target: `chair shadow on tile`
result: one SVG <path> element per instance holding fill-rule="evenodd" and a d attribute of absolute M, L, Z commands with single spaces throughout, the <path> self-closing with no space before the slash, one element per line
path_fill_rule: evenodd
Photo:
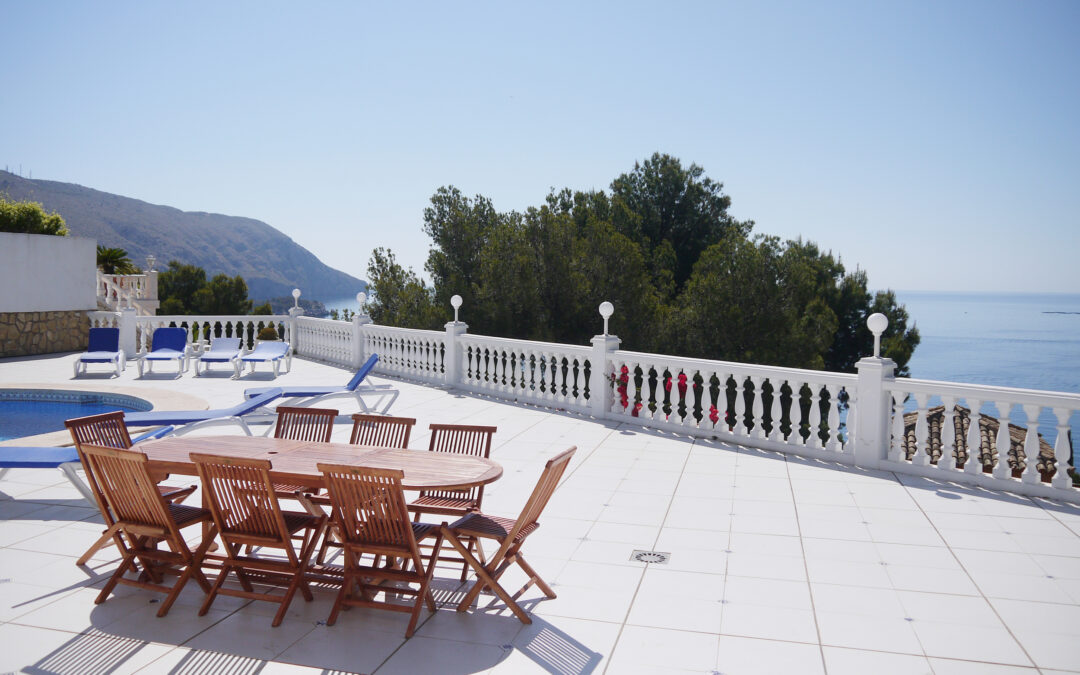
<path fill-rule="evenodd" d="M 131 663 L 150 643 L 146 641 L 112 635 L 93 629 L 75 636 L 34 663 L 23 668 L 22 672 L 38 675 L 54 675 L 59 672 L 68 675 L 91 675 L 114 672 L 124 667 L 131 667 Z"/>

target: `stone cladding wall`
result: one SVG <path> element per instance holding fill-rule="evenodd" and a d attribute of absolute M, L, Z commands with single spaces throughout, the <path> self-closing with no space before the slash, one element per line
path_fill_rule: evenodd
<path fill-rule="evenodd" d="M 0 357 L 7 357 L 75 351 L 84 351 L 88 344 L 88 323 L 85 309 L 65 311 L 18 312 L 0 313 Z"/>

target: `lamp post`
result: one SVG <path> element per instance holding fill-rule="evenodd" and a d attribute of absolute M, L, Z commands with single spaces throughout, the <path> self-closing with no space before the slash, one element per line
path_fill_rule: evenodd
<path fill-rule="evenodd" d="M 874 358 L 880 358 L 880 337 L 888 326 L 888 319 L 883 313 L 873 313 L 867 320 L 867 325 L 874 336 L 874 348 L 873 352 Z"/>
<path fill-rule="evenodd" d="M 456 294 L 450 298 L 450 303 L 454 309 L 454 323 L 457 324 L 459 323 L 459 310 L 463 302 L 462 297 Z"/>

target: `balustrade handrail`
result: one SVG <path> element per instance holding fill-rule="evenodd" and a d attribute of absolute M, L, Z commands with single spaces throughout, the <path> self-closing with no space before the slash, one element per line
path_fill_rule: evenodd
<path fill-rule="evenodd" d="M 624 350 L 617 350 L 611 354 L 613 359 L 681 367 L 689 365 L 698 370 L 705 369 L 729 371 L 734 373 L 766 377 L 773 375 L 783 376 L 789 379 L 807 380 L 816 383 L 849 386 L 855 383 L 857 375 L 853 374 L 786 367 L 749 364 L 734 362 L 662 355 Z"/>
<path fill-rule="evenodd" d="M 1067 392 L 1056 392 L 987 385 L 970 384 L 907 378 L 898 378 L 885 384 L 885 388 L 891 392 L 937 395 L 946 395 L 958 398 L 970 397 L 977 398 L 981 401 L 1005 401 L 1017 404 L 1039 405 L 1045 407 L 1069 407 L 1080 408 L 1080 395 Z"/>
<path fill-rule="evenodd" d="M 365 332 L 386 333 L 400 335 L 412 335 L 416 334 L 431 337 L 436 339 L 445 338 L 446 332 L 421 329 L 416 329 L 386 326 L 371 324 L 365 324 L 361 326 L 361 330 Z M 326 320 L 332 321 L 331 318 Z"/>
<path fill-rule="evenodd" d="M 469 334 L 462 334 L 459 339 L 462 343 L 480 345 L 484 344 L 505 347 L 522 346 L 526 349 L 541 351 L 561 352 L 565 354 L 588 355 L 591 351 L 590 347 L 511 338 L 506 338 Z"/>

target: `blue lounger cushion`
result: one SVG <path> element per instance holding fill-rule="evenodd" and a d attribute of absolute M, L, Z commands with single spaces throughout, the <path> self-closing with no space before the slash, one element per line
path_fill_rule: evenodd
<path fill-rule="evenodd" d="M 335 385 L 289 386 L 281 388 L 285 398 L 314 396 L 340 392 L 348 392 L 355 391 L 372 370 L 379 359 L 378 354 L 372 354 L 345 386 Z M 262 387 L 245 389 L 244 396 L 250 398 L 263 394 L 273 388 Z"/>
<path fill-rule="evenodd" d="M 13 468 L 56 468 L 66 463 L 80 461 L 75 447 L 43 447 L 21 446 L 0 446 L 0 468 L 8 469 Z"/>
<path fill-rule="evenodd" d="M 283 393 L 280 388 L 272 388 L 259 396 L 248 399 L 237 405 L 230 408 L 195 411 L 162 411 L 140 412 L 125 414 L 124 422 L 128 426 L 182 425 L 206 420 L 229 417 L 240 417 L 251 413 L 281 397 Z"/>

